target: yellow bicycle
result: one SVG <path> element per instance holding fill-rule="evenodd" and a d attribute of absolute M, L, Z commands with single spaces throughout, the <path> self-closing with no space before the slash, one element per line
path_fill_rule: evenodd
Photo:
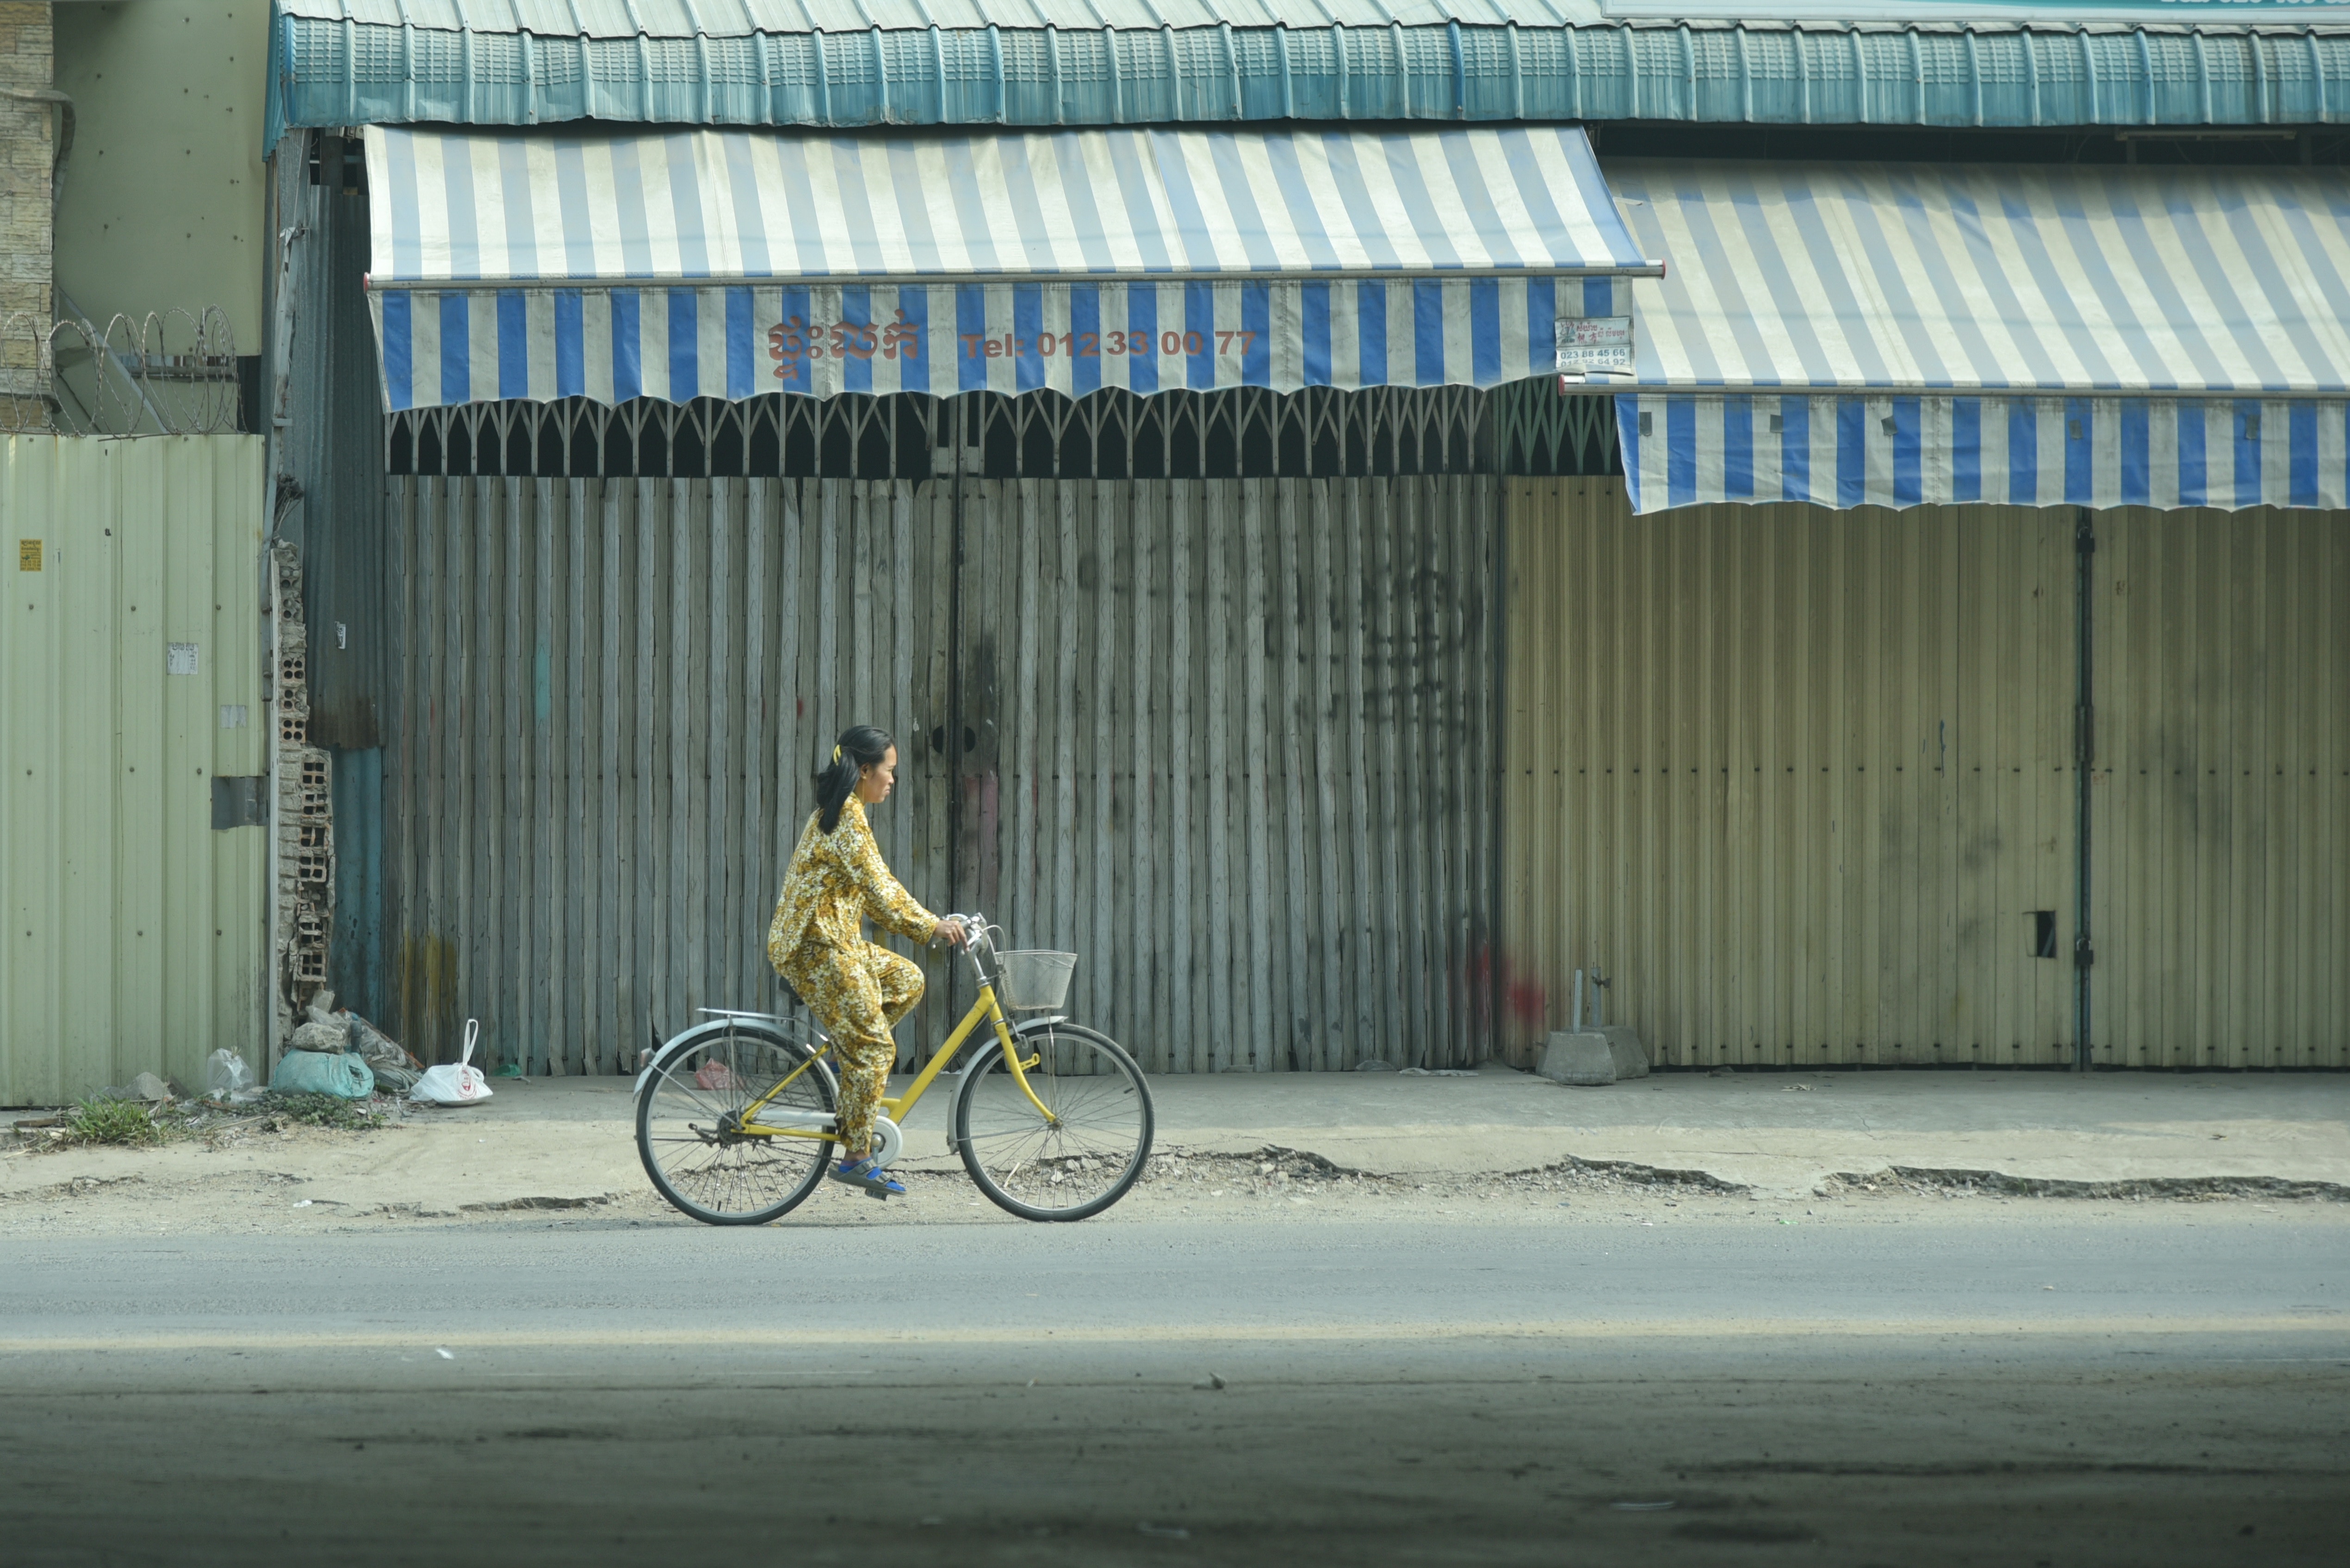
<path fill-rule="evenodd" d="M 960 917 L 971 937 L 963 950 L 979 990 L 972 1006 L 903 1094 L 881 1099 L 875 1121 L 874 1158 L 885 1168 L 903 1154 L 902 1121 L 983 1025 L 987 1026 L 957 1077 L 947 1143 L 983 1194 L 1008 1212 L 1035 1220 L 1076 1220 L 1100 1212 L 1122 1198 L 1140 1174 L 1151 1146 L 1155 1116 L 1147 1083 L 1133 1058 L 1113 1040 L 1054 1011 L 1014 1024 L 989 966 L 1042 968 L 1042 989 L 1011 997 L 1014 1011 L 1045 999 L 1057 1008 L 1051 967 L 1033 961 L 1063 956 L 1058 977 L 1066 988 L 1066 956 L 996 952 L 993 929 L 974 915 Z M 836 1146 L 837 1090 L 826 1034 L 808 1022 L 778 1014 L 703 1009 L 710 1019 L 668 1040 L 636 1081 L 637 1137 L 641 1159 L 656 1189 L 682 1213 L 711 1224 L 762 1224 L 789 1212 L 820 1184 Z"/>

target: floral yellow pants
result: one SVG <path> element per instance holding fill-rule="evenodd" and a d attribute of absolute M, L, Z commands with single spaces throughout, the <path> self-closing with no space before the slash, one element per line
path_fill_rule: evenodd
<path fill-rule="evenodd" d="M 918 965 L 869 941 L 847 950 L 816 941 L 803 941 L 785 961 L 781 972 L 832 1038 L 840 1083 L 837 1127 L 844 1158 L 861 1158 L 870 1151 L 873 1117 L 897 1053 L 890 1028 L 913 1009 L 924 992 L 924 981 Z"/>

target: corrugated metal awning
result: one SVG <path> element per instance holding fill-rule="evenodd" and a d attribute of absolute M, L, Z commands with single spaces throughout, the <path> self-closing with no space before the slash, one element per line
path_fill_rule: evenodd
<path fill-rule="evenodd" d="M 1601 9 L 1591 0 L 273 0 L 282 16 L 440 30 L 685 39 L 806 30 L 847 33 L 883 29 L 1112 26 L 1134 30 L 1234 26 L 1343 25 L 1357 27 L 1440 25 L 1451 19 L 1498 26 L 1514 20 L 1532 26 L 1596 18 Z"/>
<path fill-rule="evenodd" d="M 681 132 L 661 136 L 476 135 L 369 128 L 373 304 L 390 409 L 509 399 L 741 398 L 775 389 L 806 393 L 1259 387 L 1492 384 L 1544 372 L 1554 363 L 1555 317 L 1590 313 L 1582 281 L 1654 274 L 1616 212 L 1580 128 L 1544 126 L 1380 132 L 1100 130 L 966 137 Z"/>
<path fill-rule="evenodd" d="M 1905 505 L 1965 500 L 2092 505 L 2344 504 L 2344 404 L 2350 392 L 2350 176 L 2300 170 L 1685 164 L 1627 161 L 1608 171 L 1638 241 L 1672 263 L 1669 276 L 1637 286 L 1636 392 L 1621 399 L 1621 436 L 1638 508 L 1745 500 Z"/>
<path fill-rule="evenodd" d="M 2162 6 L 2158 23 L 2086 14 L 2054 27 L 2011 6 L 1979 5 L 1956 20 L 1879 16 L 1863 20 L 1622 19 L 1592 0 L 274 0 L 265 141 L 273 149 L 287 127 L 426 122 L 539 127 L 564 120 L 735 126 L 1060 126 L 1289 119 L 1474 121 L 1635 119 L 1749 124 L 2084 127 L 2326 125 L 2350 109 L 2350 36 L 2335 6 Z"/>

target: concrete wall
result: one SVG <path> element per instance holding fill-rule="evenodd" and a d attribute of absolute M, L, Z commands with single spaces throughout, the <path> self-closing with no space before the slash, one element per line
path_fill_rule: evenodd
<path fill-rule="evenodd" d="M 0 0 L 0 395 L 38 396 L 44 389 L 36 332 L 49 321 L 51 278 L 51 176 L 56 147 L 57 109 L 41 98 L 52 86 L 52 45 L 49 4 Z"/>
<path fill-rule="evenodd" d="M 218 307 L 225 313 L 239 355 L 261 350 L 266 243 L 263 133 L 267 0 L 222 0 L 202 5 L 148 0 L 56 6 L 57 86 L 75 101 L 76 129 L 57 213 L 57 278 L 84 313 L 103 325 L 113 315 Z M 0 5 L 0 11 L 47 11 L 47 5 Z"/>

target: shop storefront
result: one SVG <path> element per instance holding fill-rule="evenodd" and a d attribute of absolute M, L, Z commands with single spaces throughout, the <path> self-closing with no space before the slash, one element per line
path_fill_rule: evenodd
<path fill-rule="evenodd" d="M 1520 1038 L 1564 1012 L 1549 980 L 1582 965 L 1611 974 L 1615 1003 L 1677 1064 L 2350 1065 L 2341 1019 L 2350 887 L 2350 634 L 2338 607 L 2350 599 L 2350 251 L 2337 171 L 1620 163 L 1607 171 L 1641 246 L 1671 262 L 1667 278 L 1636 285 L 1639 386 L 1617 400 L 1625 479 L 1510 484 L 1510 961 L 1521 978 Z"/>
<path fill-rule="evenodd" d="M 1489 397 L 1549 371 L 1560 317 L 1610 317 L 1628 276 L 1655 275 L 1617 217 L 1579 129 L 1513 128 L 1372 132 L 1095 131 L 944 137 L 694 131 L 659 136 L 367 130 L 369 308 L 380 345 L 385 505 L 372 555 L 342 573 L 382 585 L 368 756 L 352 788 L 382 825 L 350 919 L 389 1013 L 424 1036 L 473 1012 L 533 1068 L 612 1070 L 702 1006 L 775 1004 L 758 942 L 816 765 L 846 723 L 878 721 L 898 733 L 910 784 L 882 818 L 884 849 L 918 895 L 940 908 L 983 908 L 1023 941 L 1084 953 L 1073 1002 L 1160 1071 L 1464 1064 L 1492 1051 L 1497 518 Z"/>
<path fill-rule="evenodd" d="M 2349 1064 L 2345 597 L 2350 452 L 2341 185 L 2350 32 L 2305 6 L 2080 18 L 2055 5 L 1929 22 L 1841 5 L 1801 23 L 1438 6 L 1407 17 L 1320 8 L 871 12 L 643 4 L 598 21 L 463 0 L 395 16 L 343 0 L 277 0 L 271 23 L 280 527 L 307 566 L 312 739 L 334 759 L 336 985 L 428 1047 L 477 1012 L 503 1060 L 608 1070 L 698 1007 L 772 997 L 754 942 L 809 762 L 849 718 L 882 715 L 914 752 L 884 847 L 920 891 L 1086 952 L 1078 1001 L 1159 1070 L 1526 1060 L 1586 968 L 1667 1064 Z M 1552 373 L 1564 319 L 1588 379 L 1563 389 Z"/>

